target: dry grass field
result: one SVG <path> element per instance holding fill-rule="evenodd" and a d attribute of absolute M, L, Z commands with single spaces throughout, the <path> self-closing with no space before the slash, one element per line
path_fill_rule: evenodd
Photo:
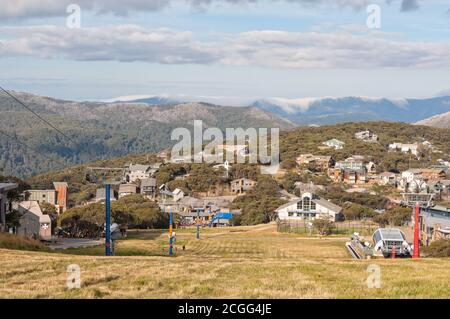
<path fill-rule="evenodd" d="M 196 241 L 194 230 L 177 230 L 176 257 L 168 257 L 167 233 L 152 231 L 131 232 L 128 239 L 119 242 L 116 257 L 102 257 L 103 247 L 98 247 L 70 250 L 63 253 L 19 251 L 0 249 L 0 298 L 7 298 L 450 298 L 450 259 L 399 259 L 393 260 L 377 259 L 361 261 L 351 259 L 345 248 L 345 238 L 329 238 L 323 239 L 303 237 L 298 235 L 277 233 L 275 224 L 261 226 L 202 230 L 201 239 Z M 66 287 L 67 271 L 68 264 L 78 264 L 81 269 L 81 289 L 70 290 Z M 367 268 L 371 263 L 381 266 L 381 289 L 368 288 L 366 282 L 368 275 Z M 187 250 L 182 250 L 184 244 Z"/>

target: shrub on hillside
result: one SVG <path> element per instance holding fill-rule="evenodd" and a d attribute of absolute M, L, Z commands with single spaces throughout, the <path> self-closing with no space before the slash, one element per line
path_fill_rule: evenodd
<path fill-rule="evenodd" d="M 438 240 L 433 242 L 427 247 L 424 248 L 424 252 L 426 256 L 431 257 L 450 257 L 450 240 L 446 239 L 441 239 L 443 240 Z"/>
<path fill-rule="evenodd" d="M 383 227 L 387 225 L 396 226 L 402 226 L 411 220 L 412 212 L 410 208 L 398 206 L 390 209 L 383 213 L 379 214 L 374 217 L 373 221 L 379 224 Z"/>
<path fill-rule="evenodd" d="M 111 223 L 115 222 L 125 228 L 163 228 L 168 226 L 168 216 L 162 212 L 156 204 L 140 195 L 136 194 L 123 197 L 117 201 L 112 203 L 111 208 Z M 103 203 L 95 203 L 89 205 L 73 208 L 66 211 L 61 217 L 61 226 L 67 230 L 72 236 L 79 237 L 99 237 L 103 230 L 105 219 L 105 208 Z"/>
<path fill-rule="evenodd" d="M 345 220 L 359 220 L 368 218 L 372 218 L 378 214 L 372 209 L 366 206 L 358 204 L 352 203 L 345 203 L 343 207 L 343 214 L 345 218 Z"/>
<path fill-rule="evenodd" d="M 276 219 L 275 209 L 285 203 L 285 201 L 279 198 L 279 188 L 277 183 L 271 176 L 261 175 L 256 186 L 246 194 L 235 199 L 233 203 L 234 208 L 241 209 L 243 214 L 239 218 L 239 223 L 243 225 L 254 225 L 263 223 L 267 223 Z"/>

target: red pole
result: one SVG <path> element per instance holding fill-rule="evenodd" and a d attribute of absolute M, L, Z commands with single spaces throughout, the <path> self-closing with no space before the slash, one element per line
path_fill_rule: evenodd
<path fill-rule="evenodd" d="M 418 202 L 415 207 L 415 213 L 414 232 L 414 241 L 413 258 L 420 258 L 419 243 L 419 226 L 420 228 L 419 222 L 419 218 L 420 206 Z"/>
<path fill-rule="evenodd" d="M 396 257 L 396 249 L 395 245 L 393 245 L 392 250 L 392 259 L 395 259 Z"/>

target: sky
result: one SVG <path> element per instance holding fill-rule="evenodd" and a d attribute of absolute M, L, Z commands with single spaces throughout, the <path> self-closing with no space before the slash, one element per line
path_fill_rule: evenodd
<path fill-rule="evenodd" d="M 450 90 L 450 1 L 445 0 L 130 0 L 0 0 L 0 85 L 6 88 L 66 99 L 81 100 L 102 100 L 122 96 L 147 95 L 161 95 L 183 98 L 191 97 L 220 104 L 243 105 L 257 99 L 276 97 L 290 99 L 311 97 L 350 96 L 401 98 L 426 98 Z M 379 20 L 373 14 L 367 7 L 373 4 L 379 5 Z M 366 23 L 380 21 L 379 29 L 374 24 Z"/>

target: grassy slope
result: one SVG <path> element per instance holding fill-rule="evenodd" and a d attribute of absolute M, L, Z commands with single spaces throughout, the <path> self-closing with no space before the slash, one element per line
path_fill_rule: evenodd
<path fill-rule="evenodd" d="M 48 251 L 49 249 L 39 241 L 35 240 L 31 240 L 20 237 L 6 233 L 0 232 L 0 248 L 11 249 L 23 250 L 34 251 Z"/>
<path fill-rule="evenodd" d="M 134 250 L 151 256 L 106 257 L 0 250 L 0 297 L 65 298 L 101 297 L 108 298 L 231 298 L 235 297 L 252 298 L 368 298 L 373 297 L 400 298 L 450 298 L 450 259 L 392 260 L 377 260 L 357 261 L 350 258 L 344 246 L 345 238 L 321 239 L 301 237 L 294 235 L 276 233 L 274 225 L 204 230 L 200 241 L 195 240 L 195 233 L 190 230 L 178 231 L 176 258 L 163 257 L 167 250 L 167 234 L 158 232 L 141 232 L 118 244 L 118 254 L 131 254 Z M 82 289 L 77 290 L 66 290 L 66 267 L 73 262 L 81 266 Z M 367 266 L 373 263 L 381 266 L 382 287 L 378 289 L 367 289 Z M 101 254 L 102 247 L 70 251 L 70 253 Z M 186 251 L 181 250 L 181 245 L 186 245 Z"/>

